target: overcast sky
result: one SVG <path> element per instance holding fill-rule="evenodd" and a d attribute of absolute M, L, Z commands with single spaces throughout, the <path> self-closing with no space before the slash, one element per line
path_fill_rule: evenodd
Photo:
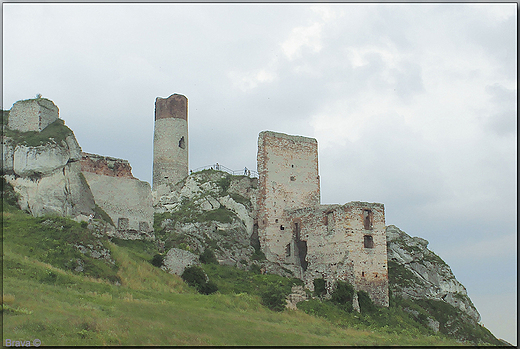
<path fill-rule="evenodd" d="M 312 137 L 318 139 L 322 203 L 345 203 L 353 200 L 385 203 L 387 225 L 394 224 L 411 235 L 428 239 L 430 248 L 451 266 L 456 278 L 464 284 L 482 316 L 482 323 L 496 335 L 516 345 L 517 341 L 517 4 L 86 4 L 3 4 L 3 109 L 10 109 L 14 102 L 41 94 L 58 104 L 60 116 L 74 132 L 84 151 L 130 160 L 135 177 L 151 182 L 155 98 L 181 93 L 189 99 L 189 145 L 191 169 L 217 162 L 233 169 L 256 169 L 257 133 L 268 130 Z"/>

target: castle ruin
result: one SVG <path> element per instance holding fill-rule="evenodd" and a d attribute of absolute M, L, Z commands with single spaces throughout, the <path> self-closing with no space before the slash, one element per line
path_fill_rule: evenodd
<path fill-rule="evenodd" d="M 318 170 L 318 144 L 316 139 L 267 131 L 259 133 L 258 143 L 257 166 L 259 175 L 256 208 L 252 233 L 258 240 L 267 260 L 291 271 L 293 275 L 303 280 L 308 289 L 314 289 L 313 280 L 321 278 L 326 280 L 329 291 L 337 280 L 347 281 L 357 290 L 365 290 L 376 304 L 388 307 L 388 274 L 384 204 L 353 201 L 345 204 L 323 205 L 320 199 L 320 180 Z M 26 159 L 31 150 L 24 146 L 3 144 L 5 159 L 3 169 L 10 183 L 22 194 L 34 213 L 34 207 L 57 207 L 55 211 L 68 215 L 84 201 L 87 208 L 73 213 L 79 217 L 92 212 L 94 202 L 107 213 L 119 231 L 131 231 L 151 237 L 153 229 L 153 199 L 171 193 L 174 185 L 188 176 L 188 118 L 187 99 L 184 95 L 174 94 L 166 98 L 157 98 L 155 102 L 155 120 L 153 174 L 153 193 L 149 184 L 133 177 L 128 161 L 82 152 L 73 135 L 63 141 L 63 157 L 52 156 L 60 163 L 48 169 L 48 154 L 53 154 L 55 145 L 38 146 L 38 156 L 29 163 Z M 22 132 L 40 131 L 58 119 L 58 109 L 51 100 L 39 98 L 15 103 L 9 114 L 8 128 Z M 75 193 L 74 200 L 61 197 L 58 203 L 34 204 L 35 200 L 56 195 L 39 195 L 33 188 L 42 189 L 47 182 L 64 193 Z M 37 173 L 41 178 L 36 180 L 16 178 L 23 173 Z M 77 183 L 64 189 L 55 183 L 71 183 L 72 179 Z M 73 203 L 61 210 L 62 202 L 69 200 Z M 20 172 L 18 163 L 25 164 L 24 171 Z M 70 167 L 71 176 L 61 169 Z"/>
<path fill-rule="evenodd" d="M 267 131 L 259 133 L 258 143 L 257 166 L 259 177 L 256 218 L 253 233 L 258 239 L 267 260 L 290 270 L 297 277 L 303 280 L 307 288 L 314 290 L 313 280 L 319 278 L 326 280 L 329 291 L 337 280 L 345 281 L 353 285 L 356 290 L 366 291 L 375 303 L 384 306 L 389 306 L 387 259 L 384 205 L 379 203 L 351 202 L 341 205 L 322 205 L 320 199 L 320 180 L 318 170 L 318 144 L 316 139 Z M 173 185 L 188 175 L 188 159 L 187 98 L 181 95 L 174 94 L 166 99 L 157 98 L 155 114 L 153 189 L 156 199 L 169 192 Z"/>
<path fill-rule="evenodd" d="M 257 160 L 259 177 L 258 212 L 257 219 L 259 240 L 263 251 L 269 261 L 275 262 L 291 270 L 295 276 L 303 280 L 307 288 L 314 289 L 313 280 L 319 278 L 325 279 L 329 288 L 338 280 L 346 281 L 354 286 L 356 290 L 366 291 L 375 303 L 384 306 L 388 306 L 388 279 L 384 205 L 378 203 L 350 202 L 344 205 L 320 205 L 320 187 L 318 171 L 318 148 L 316 139 L 265 131 L 259 134 Z"/>

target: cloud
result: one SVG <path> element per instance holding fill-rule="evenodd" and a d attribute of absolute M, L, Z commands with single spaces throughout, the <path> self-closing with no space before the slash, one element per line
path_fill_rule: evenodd
<path fill-rule="evenodd" d="M 277 77 L 276 72 L 263 69 L 259 70 L 240 74 L 239 72 L 233 71 L 229 72 L 229 76 L 232 81 L 233 85 L 235 86 L 243 92 L 246 92 L 254 89 L 260 84 L 269 83 L 274 81 Z"/>
<path fill-rule="evenodd" d="M 517 345 L 518 323 L 517 312 L 518 296 L 517 292 L 502 292 L 498 294 L 482 294 L 474 292 L 476 294 L 469 294 L 472 300 L 481 315 L 482 319 L 481 324 L 490 330 L 498 338 L 504 339 L 515 346 Z"/>
<path fill-rule="evenodd" d="M 517 234 L 508 234 L 501 236 L 495 236 L 491 239 L 489 239 L 471 242 L 467 244 L 461 245 L 447 253 L 455 255 L 459 258 L 465 258 L 469 260 L 482 259 L 486 259 L 495 257 L 516 256 L 517 252 Z"/>

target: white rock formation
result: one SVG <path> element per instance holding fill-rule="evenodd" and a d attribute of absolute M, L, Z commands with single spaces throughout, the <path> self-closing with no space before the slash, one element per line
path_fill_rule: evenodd
<path fill-rule="evenodd" d="M 164 257 L 162 269 L 174 274 L 181 276 L 185 269 L 190 266 L 195 265 L 200 265 L 199 258 L 198 256 L 188 251 L 176 248 L 171 248 Z"/>
<path fill-rule="evenodd" d="M 393 262 L 403 267 L 411 274 L 402 283 L 391 283 L 392 291 L 397 294 L 405 298 L 420 299 L 430 299 L 443 301 L 459 309 L 477 322 L 481 319 L 477 310 L 467 295 L 466 289 L 454 276 L 449 266 L 445 263 L 440 258 L 427 248 L 428 242 L 424 239 L 416 237 L 411 237 L 396 227 L 391 225 L 386 228 L 388 246 L 387 253 L 389 263 Z"/>
<path fill-rule="evenodd" d="M 55 214 L 61 216 L 81 217 L 85 219 L 92 213 L 95 206 L 94 199 L 89 187 L 82 177 L 79 161 L 81 157 L 81 150 L 74 136 L 72 135 L 59 144 L 51 140 L 44 145 L 33 147 L 22 145 L 16 145 L 12 142 L 7 141 L 3 143 L 4 158 L 8 161 L 4 162 L 3 171 L 6 179 L 20 196 L 18 202 L 20 207 L 35 216 L 40 216 L 46 214 Z"/>

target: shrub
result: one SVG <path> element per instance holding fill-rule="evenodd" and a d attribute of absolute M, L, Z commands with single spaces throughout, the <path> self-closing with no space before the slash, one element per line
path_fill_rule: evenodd
<path fill-rule="evenodd" d="M 181 277 L 188 285 L 196 288 L 200 293 L 205 294 L 210 294 L 216 292 L 218 289 L 217 285 L 213 282 L 206 282 L 206 275 L 203 269 L 197 266 L 192 266 L 185 269 Z"/>
<path fill-rule="evenodd" d="M 274 285 L 271 288 L 263 292 L 261 296 L 262 304 L 274 311 L 282 311 L 285 309 L 286 301 L 286 294 L 280 285 Z"/>
<path fill-rule="evenodd" d="M 326 283 L 324 279 L 323 278 L 313 279 L 314 289 L 314 294 L 319 297 L 323 296 L 326 292 Z"/>
<path fill-rule="evenodd" d="M 151 262 L 151 264 L 157 267 L 161 267 L 163 265 L 164 257 L 162 254 L 155 254 L 152 259 Z"/>
<path fill-rule="evenodd" d="M 231 183 L 231 179 L 232 179 L 230 175 L 226 175 L 226 176 L 221 178 L 217 183 L 221 188 L 222 189 L 222 193 L 225 194 L 227 191 Z"/>
<path fill-rule="evenodd" d="M 252 264 L 250 268 L 250 271 L 254 273 L 255 274 L 261 274 L 261 268 L 260 266 L 256 264 Z"/>
<path fill-rule="evenodd" d="M 195 287 L 199 287 L 199 285 L 202 285 L 206 283 L 206 276 L 204 272 L 200 267 L 196 266 L 191 266 L 186 268 L 181 276 L 181 278 L 189 285 Z"/>
<path fill-rule="evenodd" d="M 201 286 L 199 292 L 208 295 L 214 293 L 218 290 L 218 286 L 212 281 L 208 281 L 208 282 Z"/>
<path fill-rule="evenodd" d="M 200 262 L 206 264 L 218 264 L 218 260 L 216 258 L 214 253 L 212 249 L 208 248 L 206 248 L 199 258 Z"/>
<path fill-rule="evenodd" d="M 12 187 L 10 183 L 7 182 L 3 176 L 2 177 L 1 184 L 2 196 L 6 203 L 14 207 L 18 208 L 18 202 L 19 194 L 15 192 L 13 187 Z"/>
<path fill-rule="evenodd" d="M 336 304 L 341 305 L 348 311 L 350 312 L 353 310 L 352 307 L 353 296 L 355 291 L 352 285 L 346 282 L 338 280 L 335 284 L 334 290 L 331 294 L 331 301 Z"/>
<path fill-rule="evenodd" d="M 367 292 L 361 290 L 357 292 L 358 297 L 358 301 L 361 313 L 371 313 L 376 312 L 377 308 L 369 296 Z"/>
<path fill-rule="evenodd" d="M 266 257 L 264 253 L 259 249 L 255 249 L 255 251 L 251 257 L 252 260 L 266 260 Z"/>
<path fill-rule="evenodd" d="M 204 212 L 200 218 L 198 219 L 201 221 L 217 221 L 223 223 L 232 223 L 233 219 L 236 215 L 231 211 L 223 207 L 213 210 Z"/>

